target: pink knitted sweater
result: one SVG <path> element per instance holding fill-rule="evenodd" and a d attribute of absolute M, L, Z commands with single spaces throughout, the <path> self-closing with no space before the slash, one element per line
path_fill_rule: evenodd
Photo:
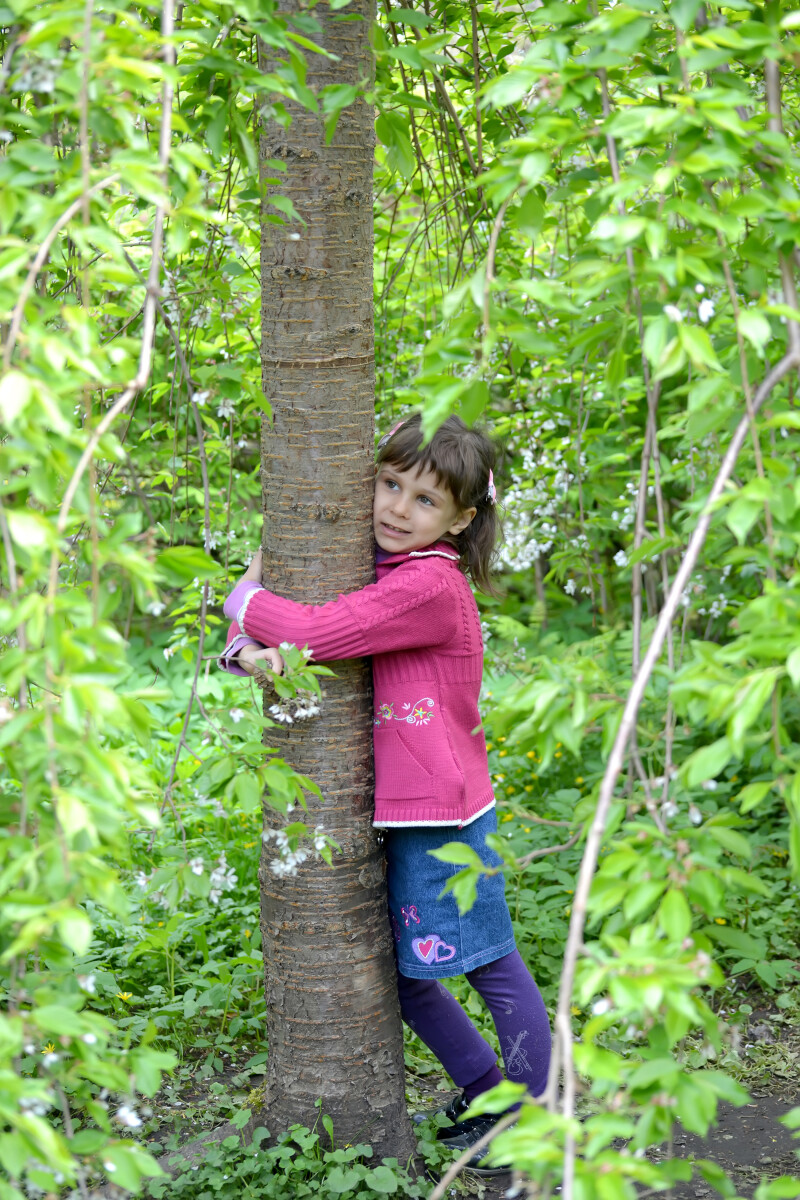
<path fill-rule="evenodd" d="M 377 564 L 377 582 L 319 606 L 290 601 L 261 588 L 251 592 L 240 610 L 242 628 L 234 621 L 229 632 L 228 647 L 241 632 L 265 645 L 277 646 L 282 640 L 311 648 L 314 662 L 372 655 L 374 691 L 375 826 L 466 825 L 495 805 L 488 769 L 486 747 L 478 709 L 483 660 L 482 636 L 476 602 L 451 546 L 439 543 L 424 550 L 392 555 Z"/>

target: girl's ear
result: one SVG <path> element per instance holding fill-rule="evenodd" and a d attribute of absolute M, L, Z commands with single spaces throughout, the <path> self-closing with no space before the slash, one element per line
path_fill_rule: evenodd
<path fill-rule="evenodd" d="M 473 520 L 477 512 L 476 507 L 471 507 L 461 512 L 454 523 L 450 527 L 447 532 L 454 535 L 457 535 L 464 531 Z"/>

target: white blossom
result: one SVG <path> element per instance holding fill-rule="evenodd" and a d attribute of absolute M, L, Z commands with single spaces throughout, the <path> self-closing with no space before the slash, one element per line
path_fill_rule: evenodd
<path fill-rule="evenodd" d="M 691 823 L 696 826 L 701 824 L 703 820 L 702 812 L 693 804 L 689 808 L 688 813 Z"/>
<path fill-rule="evenodd" d="M 671 320 L 676 323 L 680 323 L 683 319 L 683 315 L 680 309 L 675 305 L 669 304 L 663 307 L 664 314 Z"/>
<path fill-rule="evenodd" d="M 716 790 L 718 786 L 718 782 L 713 779 L 709 779 L 702 782 L 701 786 L 703 790 L 712 791 Z"/>
<path fill-rule="evenodd" d="M 567 595 L 571 596 L 575 594 L 576 590 L 576 584 L 574 579 L 569 578 L 564 585 L 564 591 Z"/>
<path fill-rule="evenodd" d="M 82 1040 L 85 1044 L 89 1045 L 93 1045 L 97 1043 L 97 1037 L 94 1033 L 88 1032 L 82 1035 Z"/>
<path fill-rule="evenodd" d="M 217 416 L 223 420 L 231 418 L 234 414 L 235 408 L 232 400 L 228 399 L 224 399 L 217 408 Z"/>
<path fill-rule="evenodd" d="M 103 1166 L 104 1170 L 108 1173 L 114 1173 L 117 1169 L 116 1165 L 109 1160 L 103 1161 Z"/>
<path fill-rule="evenodd" d="M 695 289 L 694 289 L 697 294 L 702 295 L 705 291 L 705 286 L 699 282 L 695 284 Z"/>
<path fill-rule="evenodd" d="M 617 566 L 621 568 L 625 567 L 629 561 L 624 550 L 619 550 L 614 556 L 614 561 Z"/>
<path fill-rule="evenodd" d="M 595 1015 L 602 1015 L 611 1010 L 611 1001 L 607 998 L 601 998 L 592 1005 L 592 1013 Z"/>
<path fill-rule="evenodd" d="M 78 984 L 81 989 L 89 994 L 96 994 L 96 978 L 94 972 L 87 975 L 78 975 L 77 980 Z"/>
<path fill-rule="evenodd" d="M 139 1116 L 130 1106 L 122 1105 L 118 1109 L 114 1118 L 119 1122 L 129 1128 L 137 1128 L 141 1126 L 142 1122 Z"/>
<path fill-rule="evenodd" d="M 204 859 L 201 857 L 196 857 L 189 861 L 189 866 L 192 873 L 198 876 L 202 875 L 204 870 Z"/>
<path fill-rule="evenodd" d="M 204 391 L 200 391 L 193 393 L 191 399 L 194 404 L 199 405 L 204 405 L 210 394 L 208 390 Z"/>
<path fill-rule="evenodd" d="M 233 890 L 238 882 L 238 877 L 236 873 L 227 863 L 225 850 L 218 857 L 216 866 L 210 875 L 210 882 L 211 888 L 209 896 L 212 903 L 217 903 L 224 892 Z"/>
<path fill-rule="evenodd" d="M 715 314 L 715 303 L 709 298 L 705 298 L 698 304 L 698 315 L 699 319 L 703 324 L 707 324 Z"/>
<path fill-rule="evenodd" d="M 234 723 L 238 723 L 242 720 L 245 715 L 244 711 L 238 708 L 232 708 L 229 714 Z"/>
<path fill-rule="evenodd" d="M 43 1116 L 48 1112 L 49 1103 L 40 1097 L 34 1096 L 23 1096 L 18 1099 L 19 1107 L 24 1111 L 36 1116 Z"/>
<path fill-rule="evenodd" d="M 56 1064 L 60 1061 L 60 1055 L 54 1052 L 49 1052 L 43 1055 L 42 1062 L 44 1067 L 48 1068 Z"/>

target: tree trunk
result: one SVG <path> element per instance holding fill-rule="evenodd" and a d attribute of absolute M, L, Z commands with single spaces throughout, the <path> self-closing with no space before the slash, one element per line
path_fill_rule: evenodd
<path fill-rule="evenodd" d="M 270 224 L 268 188 L 262 222 L 262 337 L 263 391 L 273 410 L 273 423 L 264 422 L 262 442 L 264 584 L 291 599 L 321 603 L 374 580 L 372 527 L 374 395 L 372 178 L 374 145 L 373 110 L 361 100 L 342 112 L 332 144 L 326 146 L 322 118 L 293 106 L 288 131 L 271 122 L 261 131 L 261 178 L 281 178 L 274 191 L 291 198 L 304 223 Z M 342 847 L 331 868 L 314 858 L 293 877 L 279 879 L 269 870 L 275 842 L 263 844 L 259 877 L 269 1045 L 266 1123 L 273 1134 L 296 1122 L 310 1126 L 318 1119 L 317 1099 L 332 1119 L 337 1144 L 369 1141 L 377 1154 L 409 1159 L 415 1148 L 405 1104 L 402 1035 L 386 901 L 384 858 L 372 825 L 373 796 L 371 668 L 368 660 L 331 663 L 337 678 L 325 681 L 322 716 L 266 735 L 295 767 L 319 783 L 325 799 L 321 805 L 310 797 L 308 824 L 320 824 Z M 369 1 L 352 0 L 344 21 L 322 5 L 313 11 L 324 30 L 314 38 L 339 59 L 306 53 L 310 89 L 372 78 Z M 283 822 L 265 805 L 265 829 Z M 283 172 L 267 165 L 270 158 L 286 165 Z"/>

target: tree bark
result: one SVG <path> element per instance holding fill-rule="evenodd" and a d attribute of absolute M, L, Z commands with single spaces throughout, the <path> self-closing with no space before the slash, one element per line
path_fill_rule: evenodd
<path fill-rule="evenodd" d="M 286 131 L 273 122 L 263 129 L 259 148 L 262 179 L 280 177 L 280 184 L 266 189 L 262 228 L 262 387 L 274 413 L 262 434 L 264 584 L 287 598 L 319 603 L 371 582 L 375 576 L 372 525 L 374 395 L 372 178 L 374 147 L 373 110 L 361 99 L 342 112 L 332 144 L 326 146 L 322 118 L 291 104 L 292 123 Z M 265 1117 L 272 1135 L 295 1122 L 310 1126 L 319 1118 L 318 1099 L 332 1119 L 337 1144 L 369 1141 L 376 1153 L 406 1160 L 416 1152 L 405 1103 L 402 1034 L 386 900 L 384 858 L 372 824 L 373 796 L 371 668 L 367 660 L 330 663 L 338 677 L 325 681 L 322 716 L 266 734 L 294 766 L 320 784 L 325 803 L 309 798 L 308 824 L 319 824 L 341 845 L 332 869 L 318 859 L 308 860 L 294 877 L 279 878 L 270 870 L 276 844 L 264 842 L 259 873 L 269 1055 Z M 338 62 L 307 52 L 307 84 L 315 93 L 328 84 L 352 84 L 372 77 L 369 0 L 352 0 L 344 21 L 324 5 L 313 10 L 323 29 L 313 40 L 338 57 Z M 271 192 L 290 197 L 305 224 L 269 222 Z M 284 822 L 265 804 L 265 830 Z M 287 0 L 282 13 L 300 11 L 295 0 Z M 279 160 L 286 170 L 277 172 L 268 160 Z"/>

